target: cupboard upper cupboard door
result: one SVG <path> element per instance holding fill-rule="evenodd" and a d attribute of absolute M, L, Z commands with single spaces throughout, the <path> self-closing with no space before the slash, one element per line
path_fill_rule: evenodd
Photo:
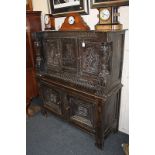
<path fill-rule="evenodd" d="M 110 65 L 112 53 L 111 52 L 111 42 L 104 42 L 98 41 L 95 39 L 81 39 L 79 42 L 80 61 L 80 76 L 81 80 L 86 80 L 91 82 L 95 84 L 98 80 L 99 79 L 103 79 L 105 80 L 110 73 L 111 68 L 109 67 L 112 65 Z"/>
<path fill-rule="evenodd" d="M 75 72 L 76 74 L 77 70 L 77 64 L 78 52 L 77 39 L 75 38 L 62 38 L 61 40 L 61 44 L 60 48 L 61 46 L 62 60 L 62 65 L 63 71 L 71 72 Z"/>
<path fill-rule="evenodd" d="M 52 72 L 59 73 L 65 73 L 63 72 L 70 73 L 77 73 L 77 62 L 78 52 L 77 43 L 77 39 L 73 38 L 55 38 L 51 37 L 53 38 L 47 38 L 43 40 L 44 59 L 46 63 L 47 73 L 54 73 Z"/>
<path fill-rule="evenodd" d="M 44 55 L 45 63 L 47 70 L 48 73 L 59 72 L 60 72 L 61 68 L 61 54 L 59 46 L 60 42 L 60 40 L 56 38 L 52 39 L 54 38 L 50 39 L 47 39 L 43 40 L 44 51 Z"/>

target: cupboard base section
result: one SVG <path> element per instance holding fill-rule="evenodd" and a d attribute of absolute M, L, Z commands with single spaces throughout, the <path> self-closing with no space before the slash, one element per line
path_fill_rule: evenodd
<path fill-rule="evenodd" d="M 110 133 L 115 132 L 116 132 L 118 128 L 119 112 L 120 102 L 120 98 L 121 86 L 118 86 L 112 90 L 105 96 L 103 97 L 99 96 L 95 96 L 97 95 L 86 92 L 80 92 L 80 90 L 76 89 L 73 90 L 71 87 L 67 87 L 61 83 L 57 83 L 54 81 L 45 78 L 41 78 L 38 80 L 39 86 L 40 94 L 42 97 L 44 103 L 42 108 L 42 114 L 46 116 L 47 118 L 47 112 L 51 112 L 57 116 L 65 120 L 65 122 L 68 122 L 92 135 L 94 135 L 95 140 L 95 144 L 98 148 L 103 149 L 104 144 L 104 140 Z"/>

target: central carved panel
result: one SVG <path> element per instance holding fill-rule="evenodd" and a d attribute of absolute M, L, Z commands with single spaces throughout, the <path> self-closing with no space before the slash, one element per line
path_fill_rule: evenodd
<path fill-rule="evenodd" d="M 73 39 L 67 38 L 63 38 L 62 40 L 61 38 L 61 42 L 62 58 L 62 64 L 64 68 L 69 69 L 77 68 L 77 52 L 76 39 L 72 38 Z"/>

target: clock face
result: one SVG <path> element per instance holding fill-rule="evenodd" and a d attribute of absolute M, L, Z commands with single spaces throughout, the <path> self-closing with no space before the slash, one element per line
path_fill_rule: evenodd
<path fill-rule="evenodd" d="M 110 16 L 110 11 L 108 9 L 104 9 L 100 11 L 100 18 L 103 20 L 108 20 Z"/>
<path fill-rule="evenodd" d="M 76 19 L 72 16 L 71 15 L 68 19 L 68 23 L 72 25 L 73 23 L 74 25 L 75 20 Z"/>
<path fill-rule="evenodd" d="M 44 19 L 44 23 L 47 24 L 49 23 L 49 16 L 47 15 L 45 15 Z"/>

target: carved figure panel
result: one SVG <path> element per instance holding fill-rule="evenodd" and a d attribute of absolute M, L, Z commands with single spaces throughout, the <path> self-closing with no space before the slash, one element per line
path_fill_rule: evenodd
<path fill-rule="evenodd" d="M 60 67 L 61 63 L 61 56 L 59 48 L 59 44 L 58 40 L 54 39 L 56 40 L 47 40 L 44 42 L 46 55 L 47 66 L 50 67 Z"/>
<path fill-rule="evenodd" d="M 60 92 L 57 91 L 51 88 L 45 86 L 41 86 L 43 98 L 45 106 L 46 106 L 46 105 L 52 109 L 53 109 L 53 111 L 61 114 L 61 98 L 60 94 L 61 96 Z"/>
<path fill-rule="evenodd" d="M 93 110 L 94 106 L 93 104 L 86 101 L 80 100 L 82 99 L 78 99 L 75 97 L 69 97 L 69 102 L 71 109 L 71 119 L 78 122 L 85 124 L 88 126 L 92 127 L 93 126 L 94 116 Z"/>
<path fill-rule="evenodd" d="M 77 60 L 76 62 L 77 55 L 76 40 L 73 38 L 69 39 L 71 38 L 63 38 L 62 40 L 61 38 L 61 42 L 62 58 L 62 63 L 63 67 L 68 68 L 68 69 L 71 68 L 77 68 Z"/>
<path fill-rule="evenodd" d="M 80 57 L 81 55 L 80 62 L 80 66 L 81 74 L 83 75 L 91 75 L 89 76 L 93 75 L 97 76 L 99 72 L 100 57 L 99 46 L 101 44 L 97 43 L 98 42 L 83 40 L 85 41 L 80 42 L 79 46 L 80 48 Z"/>

